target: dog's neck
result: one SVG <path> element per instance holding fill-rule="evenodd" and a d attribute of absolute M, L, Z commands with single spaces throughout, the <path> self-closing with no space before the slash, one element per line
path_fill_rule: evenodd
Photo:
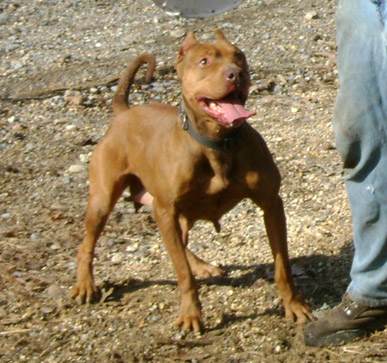
<path fill-rule="evenodd" d="M 227 152 L 235 142 L 238 137 L 243 124 L 237 128 L 230 130 L 225 129 L 218 125 L 214 125 L 214 121 L 203 118 L 199 119 L 195 118 L 195 113 L 190 110 L 186 105 L 183 99 L 179 108 L 179 114 L 183 129 L 195 140 L 202 145 L 211 149 L 221 152 Z"/>

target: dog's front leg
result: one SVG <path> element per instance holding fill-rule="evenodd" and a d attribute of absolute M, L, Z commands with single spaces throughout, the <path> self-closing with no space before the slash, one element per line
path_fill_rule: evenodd
<path fill-rule="evenodd" d="M 290 320 L 297 320 L 298 323 L 303 323 L 313 318 L 308 307 L 304 302 L 302 298 L 296 291 L 291 273 L 287 243 L 286 220 L 282 201 L 280 197 L 276 196 L 268 203 L 263 206 L 264 214 L 264 219 L 267 233 L 274 260 L 275 276 L 275 281 L 284 305 L 286 318 Z"/>
<path fill-rule="evenodd" d="M 192 273 L 186 256 L 185 249 L 182 239 L 182 232 L 179 223 L 179 219 L 175 209 L 171 206 L 164 206 L 156 200 L 154 202 L 154 213 L 163 241 L 172 260 L 176 272 L 178 285 L 181 293 L 181 302 L 180 313 L 176 323 L 185 330 L 192 330 L 199 333 L 201 329 L 201 315 L 200 302 L 198 297 L 198 293 Z"/>

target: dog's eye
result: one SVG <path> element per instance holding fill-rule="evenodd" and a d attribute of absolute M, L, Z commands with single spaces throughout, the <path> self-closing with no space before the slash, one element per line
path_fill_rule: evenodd
<path fill-rule="evenodd" d="M 201 65 L 199 66 L 204 66 L 208 64 L 208 58 L 202 58 L 199 63 Z"/>

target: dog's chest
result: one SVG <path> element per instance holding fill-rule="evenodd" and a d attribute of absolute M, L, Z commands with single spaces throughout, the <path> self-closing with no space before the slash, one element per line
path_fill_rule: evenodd
<path fill-rule="evenodd" d="M 249 187 L 246 183 L 246 176 L 242 169 L 238 167 L 238 162 L 218 163 L 212 160 L 207 159 L 195 165 L 192 172 L 181 186 L 178 207 L 181 212 L 187 217 L 192 220 L 204 219 L 213 220 L 217 220 L 224 214 L 230 210 L 244 198 L 248 196 Z"/>
<path fill-rule="evenodd" d="M 202 189 L 195 189 L 186 194 L 179 202 L 179 209 L 188 219 L 193 220 L 205 219 L 206 220 L 217 220 L 221 218 L 221 216 L 233 208 L 243 197 L 242 193 L 234 186 L 230 185 L 213 193 L 208 192 L 208 184 L 205 184 Z"/>

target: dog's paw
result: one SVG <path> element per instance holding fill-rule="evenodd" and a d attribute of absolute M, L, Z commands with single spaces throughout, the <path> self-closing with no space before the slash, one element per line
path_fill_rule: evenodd
<path fill-rule="evenodd" d="M 216 266 L 212 265 L 208 263 L 202 263 L 204 264 L 196 265 L 192 268 L 192 272 L 195 277 L 202 278 L 216 277 L 223 276 L 227 273 L 222 269 Z"/>
<path fill-rule="evenodd" d="M 295 321 L 299 324 L 303 324 L 310 320 L 314 320 L 315 319 L 312 313 L 311 312 L 309 307 L 303 300 L 300 296 L 296 296 L 296 297 L 292 299 L 289 303 L 285 304 L 284 303 L 285 313 L 285 317 L 286 319 L 294 322 Z"/>
<path fill-rule="evenodd" d="M 195 333 L 200 333 L 202 329 L 202 327 L 200 315 L 200 310 L 199 313 L 194 315 L 185 315 L 181 314 L 176 321 L 176 325 L 184 331 L 192 331 Z"/>
<path fill-rule="evenodd" d="M 92 279 L 85 279 L 77 282 L 75 286 L 72 288 L 71 293 L 71 297 L 76 300 L 79 304 L 90 303 L 96 298 L 98 291 Z"/>
<path fill-rule="evenodd" d="M 193 297 L 190 296 L 182 297 L 181 305 L 180 314 L 176 321 L 176 325 L 181 328 L 185 331 L 193 331 L 196 333 L 200 333 L 202 329 L 201 318 L 201 314 L 200 303 L 195 293 Z"/>

